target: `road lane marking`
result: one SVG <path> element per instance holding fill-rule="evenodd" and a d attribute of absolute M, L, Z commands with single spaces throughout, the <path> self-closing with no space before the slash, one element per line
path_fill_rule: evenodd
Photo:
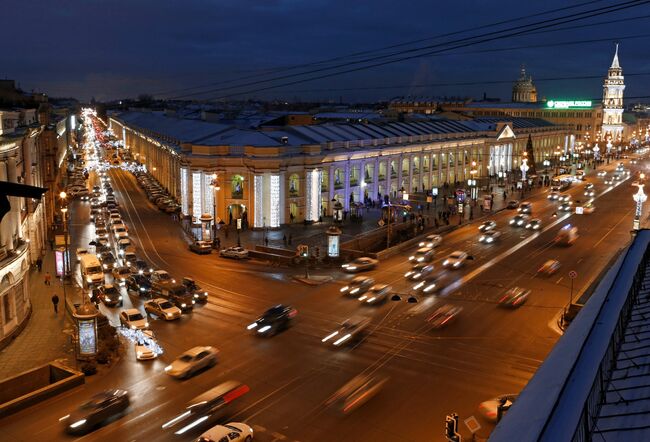
<path fill-rule="evenodd" d="M 562 280 L 564 278 L 563 276 L 559 278 L 556 282 L 556 284 L 559 284 Z"/>

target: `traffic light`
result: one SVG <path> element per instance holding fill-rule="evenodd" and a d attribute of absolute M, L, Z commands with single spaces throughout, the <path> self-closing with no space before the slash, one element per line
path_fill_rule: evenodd
<path fill-rule="evenodd" d="M 453 442 L 461 442 L 461 438 L 457 431 L 458 429 L 458 416 L 455 412 L 451 414 L 446 416 L 445 423 L 445 435 L 447 440 Z"/>

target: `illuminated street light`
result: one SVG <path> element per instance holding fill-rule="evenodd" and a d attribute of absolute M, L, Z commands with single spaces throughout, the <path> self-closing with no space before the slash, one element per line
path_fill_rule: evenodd
<path fill-rule="evenodd" d="M 636 209 L 635 216 L 633 222 L 633 230 L 640 230 L 640 219 L 642 211 L 642 207 L 643 203 L 647 200 L 647 195 L 643 191 L 644 184 L 639 183 L 641 184 L 637 184 L 639 190 L 633 195 L 633 199 L 636 203 Z"/>

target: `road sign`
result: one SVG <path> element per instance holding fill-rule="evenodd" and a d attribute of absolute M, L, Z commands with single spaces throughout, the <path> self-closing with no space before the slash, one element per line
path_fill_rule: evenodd
<path fill-rule="evenodd" d="M 464 422 L 466 426 L 472 434 L 476 433 L 481 427 L 480 423 L 478 421 L 474 416 L 471 416 L 464 420 Z"/>
<path fill-rule="evenodd" d="M 577 278 L 578 275 L 577 272 L 572 270 L 572 271 L 569 272 L 569 276 L 572 280 L 573 279 Z"/>

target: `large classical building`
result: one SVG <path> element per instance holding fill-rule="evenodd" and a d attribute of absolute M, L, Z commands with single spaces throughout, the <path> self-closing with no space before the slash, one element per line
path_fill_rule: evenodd
<path fill-rule="evenodd" d="M 604 137 L 609 137 L 615 139 L 623 135 L 624 130 L 623 117 L 624 106 L 623 105 L 623 94 L 625 87 L 623 73 L 619 63 L 618 54 L 618 44 L 616 44 L 616 48 L 612 63 L 608 71 L 608 75 L 603 84 L 603 112 L 602 133 Z"/>
<path fill-rule="evenodd" d="M 463 182 L 469 178 L 473 161 L 479 178 L 517 170 L 529 136 L 532 140 L 539 163 L 559 146 L 569 148 L 571 133 L 569 128 L 538 119 L 512 118 L 481 118 L 469 121 L 457 121 L 437 119 L 412 123 L 397 122 L 378 124 L 367 123 L 327 124 L 250 129 L 244 129 L 216 122 L 181 119 L 155 112 L 127 112 L 109 117 L 110 128 L 131 152 L 181 204 L 183 214 L 196 220 L 206 212 L 228 223 L 242 216 L 252 228 L 275 227 L 291 221 L 317 221 L 321 215 L 332 215 L 335 200 L 348 209 L 352 203 L 407 192 L 430 190 L 456 181 Z"/>
<path fill-rule="evenodd" d="M 512 91 L 512 103 L 537 103 L 537 90 L 532 80 L 532 76 L 526 73 L 525 66 L 522 65 L 519 79 L 514 83 Z"/>

